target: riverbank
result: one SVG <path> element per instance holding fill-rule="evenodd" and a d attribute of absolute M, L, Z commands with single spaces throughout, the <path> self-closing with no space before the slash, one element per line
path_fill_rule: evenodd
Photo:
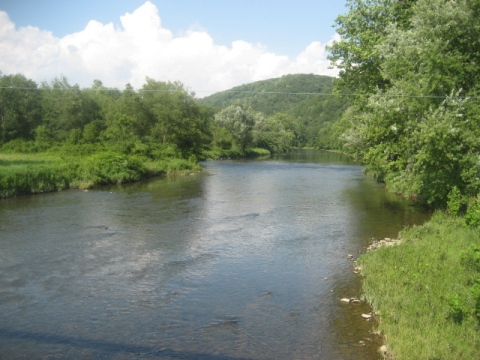
<path fill-rule="evenodd" d="M 251 148 L 244 151 L 237 149 L 228 149 L 228 150 L 216 148 L 211 150 L 203 152 L 203 155 L 206 160 L 221 160 L 232 159 L 253 158 L 266 157 L 271 155 L 271 152 L 269 150 L 261 148 Z"/>
<path fill-rule="evenodd" d="M 102 185 L 128 183 L 156 176 L 174 174 L 183 175 L 201 170 L 201 166 L 196 161 L 176 158 L 169 158 L 154 160 L 139 156 L 132 156 L 111 152 L 99 152 L 85 157 L 77 156 L 59 155 L 47 153 L 25 154 L 0 154 L 0 198 L 4 198 L 22 195 L 51 192 L 74 188 L 87 189 Z"/>
<path fill-rule="evenodd" d="M 478 229 L 466 226 L 463 218 L 437 212 L 427 224 L 406 229 L 400 233 L 401 242 L 391 242 L 392 246 L 375 246 L 374 251 L 367 252 L 358 259 L 358 267 L 363 277 L 364 299 L 371 304 L 379 325 L 378 329 L 385 339 L 384 355 L 390 359 L 477 359 L 480 345 L 480 234 Z"/>

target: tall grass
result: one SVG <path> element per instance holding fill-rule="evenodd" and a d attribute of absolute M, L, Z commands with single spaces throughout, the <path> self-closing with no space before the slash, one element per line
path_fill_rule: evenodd
<path fill-rule="evenodd" d="M 359 260 L 364 278 L 364 296 L 379 315 L 379 330 L 384 334 L 387 347 L 394 359 L 478 359 L 480 347 L 480 298 L 476 284 L 480 284 L 480 243 L 479 230 L 465 226 L 463 219 L 437 212 L 428 224 L 404 230 L 401 234 L 403 241 L 399 246 L 384 248 L 363 255 Z M 471 259 L 479 266 L 469 266 Z"/>
<path fill-rule="evenodd" d="M 25 155 L 14 154 L 10 155 L 0 155 L 0 198 L 15 196 L 25 194 L 32 194 L 62 190 L 69 187 L 69 179 L 71 176 L 68 164 L 58 158 L 47 155 L 40 156 L 34 155 Z"/>
<path fill-rule="evenodd" d="M 0 154 L 0 198 L 29 194 L 33 194 L 63 190 L 69 188 L 79 188 L 84 189 L 107 184 L 118 184 L 136 181 L 153 176 L 178 173 L 183 174 L 200 170 L 200 166 L 197 161 L 173 158 L 155 161 L 140 157 L 110 152 L 101 152 L 86 156 L 59 155 L 45 154 Z"/>

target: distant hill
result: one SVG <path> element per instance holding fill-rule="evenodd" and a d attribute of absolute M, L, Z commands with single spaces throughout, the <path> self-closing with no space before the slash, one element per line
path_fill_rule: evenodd
<path fill-rule="evenodd" d="M 333 81 L 332 77 L 310 74 L 294 74 L 272 79 L 254 82 L 235 87 L 231 89 L 214 94 L 199 100 L 199 102 L 220 110 L 237 103 L 241 103 L 268 116 L 278 113 L 283 113 L 293 116 L 302 125 L 302 146 L 330 147 L 334 144 L 325 144 L 319 143 L 319 131 L 323 128 L 332 129 L 331 125 L 339 119 L 346 107 L 341 98 L 332 95 Z"/>
<path fill-rule="evenodd" d="M 216 108 L 223 109 L 234 103 L 240 102 L 248 106 L 257 111 L 261 111 L 266 115 L 270 115 L 280 112 L 287 112 L 298 104 L 303 102 L 312 96 L 306 93 L 324 93 L 331 94 L 333 86 L 332 77 L 309 74 L 295 74 L 267 80 L 259 81 L 235 87 L 231 89 L 213 94 L 200 100 L 201 103 L 210 105 Z"/>

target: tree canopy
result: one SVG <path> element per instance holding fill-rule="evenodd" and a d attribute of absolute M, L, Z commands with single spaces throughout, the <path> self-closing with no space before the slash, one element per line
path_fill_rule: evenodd
<path fill-rule="evenodd" d="M 390 188 L 403 194 L 417 197 L 434 207 L 445 206 L 450 192 L 459 190 L 464 198 L 476 196 L 480 190 L 480 144 L 479 105 L 478 98 L 480 25 L 477 20 L 479 15 L 480 1 L 476 0 L 443 1 L 438 0 L 399 1 L 387 0 L 353 0 L 348 2 L 349 12 L 337 18 L 337 29 L 343 38 L 331 46 L 331 60 L 341 67 L 340 79 L 336 82 L 336 91 L 340 93 L 353 92 L 357 97 L 350 109 L 344 113 L 342 121 L 348 125 L 342 136 L 345 148 L 359 156 L 367 165 L 369 170 L 385 181 Z"/>

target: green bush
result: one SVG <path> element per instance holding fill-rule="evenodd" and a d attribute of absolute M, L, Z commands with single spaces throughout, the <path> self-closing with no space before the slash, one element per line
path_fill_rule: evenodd
<path fill-rule="evenodd" d="M 477 197 L 469 206 L 465 215 L 465 223 L 470 226 L 473 227 L 480 227 L 480 198 Z"/>
<path fill-rule="evenodd" d="M 146 167 L 138 158 L 129 156 L 123 154 L 108 152 L 95 154 L 82 161 L 78 170 L 78 176 L 81 181 L 85 181 L 89 184 L 87 187 L 106 184 L 117 183 L 117 184 L 136 181 L 146 177 L 148 172 Z"/>
<path fill-rule="evenodd" d="M 458 188 L 459 187 L 454 186 L 448 195 L 447 210 L 453 215 L 459 215 L 461 211 L 464 207 L 466 203 L 465 197 L 463 196 Z"/>

